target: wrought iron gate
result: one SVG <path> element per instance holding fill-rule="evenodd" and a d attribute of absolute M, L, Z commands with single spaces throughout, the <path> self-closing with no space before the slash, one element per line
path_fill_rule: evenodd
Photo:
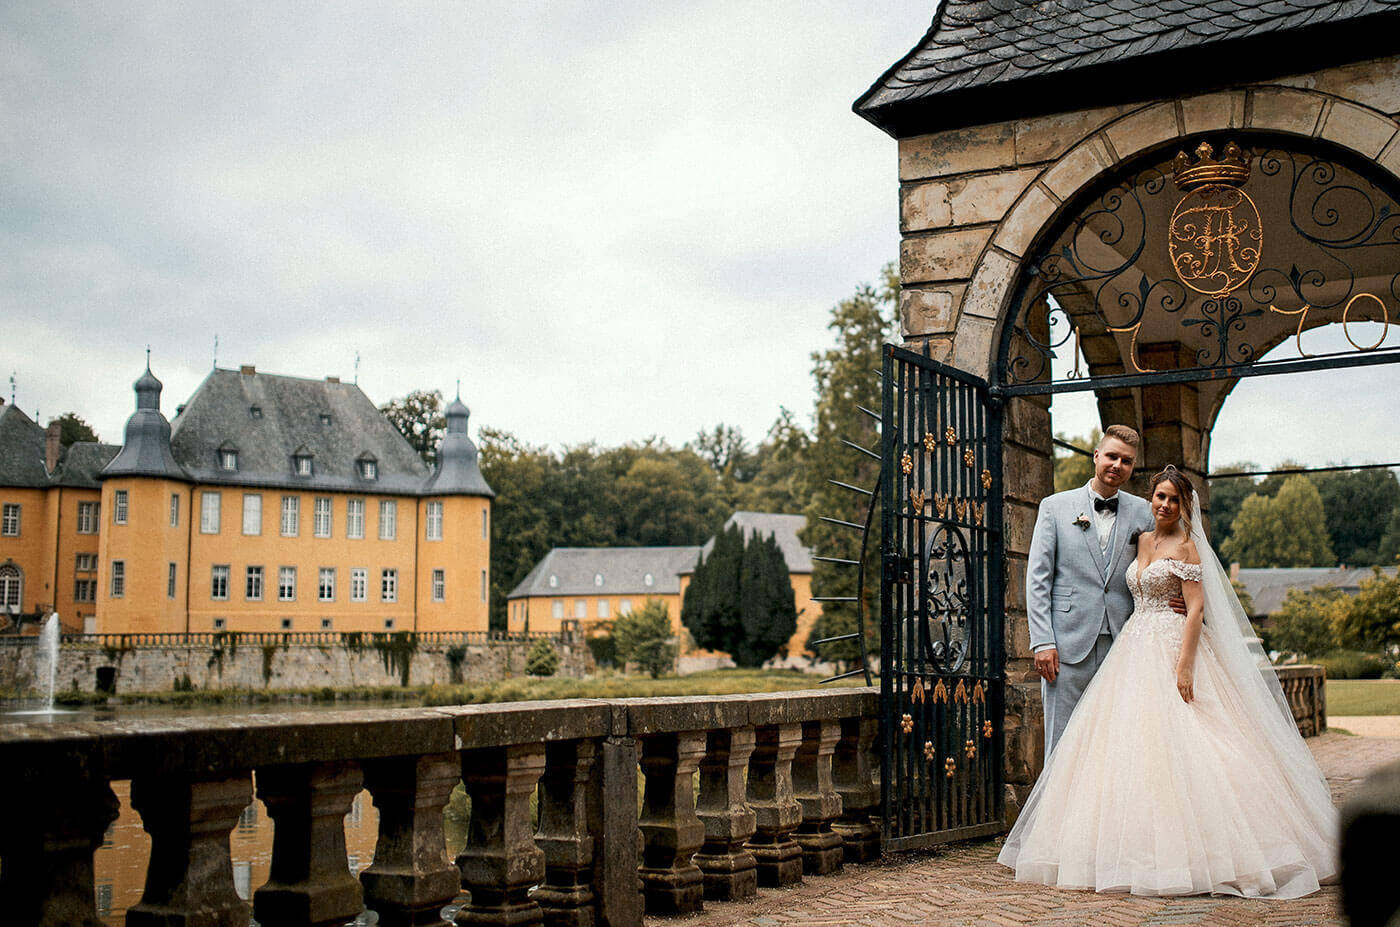
<path fill-rule="evenodd" d="M 881 705 L 883 840 L 889 849 L 909 848 L 1000 832 L 1004 816 L 1004 707 L 1003 584 L 1000 408 L 982 380 L 904 349 L 886 345 L 883 369 L 882 452 Z"/>

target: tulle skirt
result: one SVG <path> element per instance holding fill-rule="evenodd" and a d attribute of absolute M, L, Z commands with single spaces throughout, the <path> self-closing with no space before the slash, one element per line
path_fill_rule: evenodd
<path fill-rule="evenodd" d="M 1308 894 L 1335 876 L 1337 814 L 1324 779 L 1308 751 L 1278 748 L 1279 730 L 1252 718 L 1247 699 L 1224 671 L 1206 634 L 1197 650 L 1193 703 L 1185 704 L 1177 693 L 1175 667 L 1180 638 L 1156 633 L 1135 614 L 1088 687 L 999 855 L 999 861 L 1015 870 L 1015 878 L 1065 888 L 1153 895 L 1226 894 L 1253 897 L 1293 898 Z"/>

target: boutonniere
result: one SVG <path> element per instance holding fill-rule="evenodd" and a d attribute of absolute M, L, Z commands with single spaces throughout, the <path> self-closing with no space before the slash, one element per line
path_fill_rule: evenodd
<path fill-rule="evenodd" d="M 1086 514 L 1080 513 L 1072 523 L 1073 524 L 1082 530 L 1086 530 L 1092 525 Z"/>

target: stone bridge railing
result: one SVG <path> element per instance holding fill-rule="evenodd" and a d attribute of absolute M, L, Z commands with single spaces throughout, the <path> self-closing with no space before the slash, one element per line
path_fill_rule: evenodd
<path fill-rule="evenodd" d="M 268 927 L 342 924 L 371 908 L 385 925 L 442 924 L 438 911 L 465 893 L 457 925 L 558 925 L 572 927 L 640 925 L 643 913 L 697 913 L 706 899 L 744 899 L 762 885 L 788 885 L 879 854 L 873 755 L 878 695 L 872 688 L 768 694 L 648 699 L 589 700 L 146 721 L 0 726 L 0 785 L 8 799 L 0 840 L 0 905 L 6 923 L 44 926 L 101 924 L 94 905 L 93 855 L 118 807 L 110 782 L 129 779 L 131 800 L 152 840 L 143 898 L 125 915 L 128 926 L 247 927 L 250 907 L 236 894 L 228 836 L 256 790 L 274 824 L 270 878 L 253 892 L 251 915 Z M 373 862 L 357 879 L 348 868 L 343 818 L 361 788 L 369 789 L 380 816 Z M 467 844 L 454 861 L 447 856 L 443 808 L 459 780 L 472 801 Z"/>

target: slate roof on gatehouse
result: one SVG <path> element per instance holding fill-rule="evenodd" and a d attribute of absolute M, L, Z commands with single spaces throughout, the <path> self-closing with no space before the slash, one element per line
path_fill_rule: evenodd
<path fill-rule="evenodd" d="M 11 404 L 0 407 L 0 486 L 32 488 L 41 488 L 47 485 L 48 477 L 45 465 L 45 429 L 32 420 L 16 406 Z"/>
<path fill-rule="evenodd" d="M 674 595 L 680 593 L 680 574 L 692 572 L 700 553 L 699 546 L 661 547 L 554 548 L 546 554 L 517 586 L 508 593 L 508 599 L 530 596 Z M 648 574 L 653 579 L 649 586 L 646 581 Z"/>
<path fill-rule="evenodd" d="M 1190 91 L 1395 53 L 1400 26 L 1400 0 L 943 0 L 927 33 L 912 51 L 888 70 L 854 105 L 856 112 L 896 137 L 970 125 Z"/>

